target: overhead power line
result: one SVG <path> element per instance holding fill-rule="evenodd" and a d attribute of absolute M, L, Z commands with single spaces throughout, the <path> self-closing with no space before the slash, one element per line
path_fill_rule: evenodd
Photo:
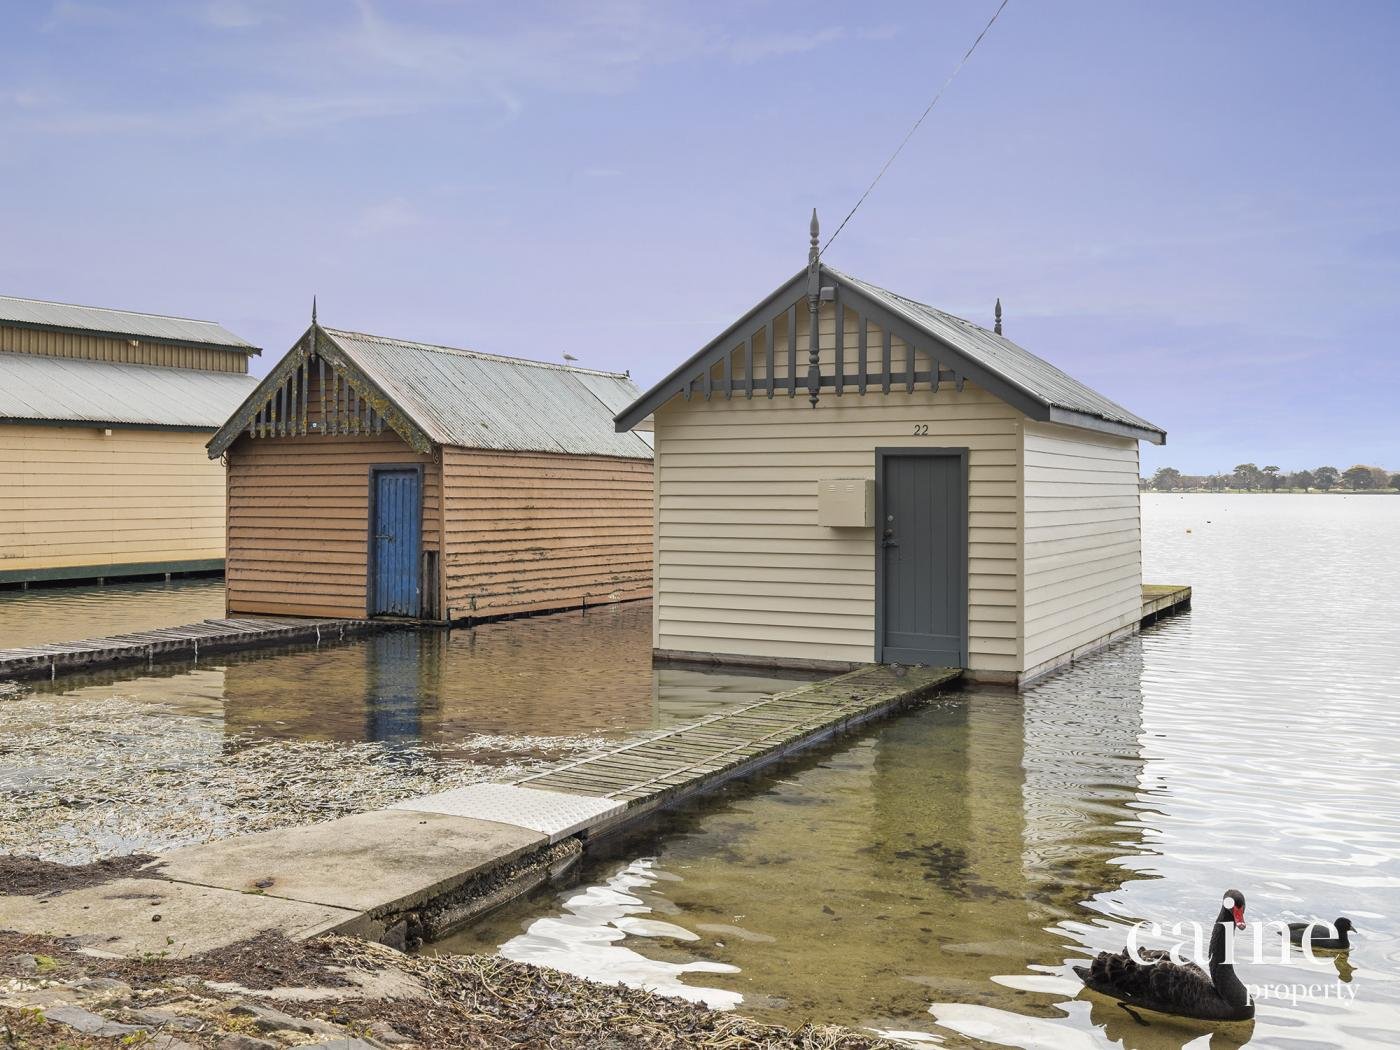
<path fill-rule="evenodd" d="M 915 122 L 899 145 L 886 161 L 870 184 L 820 250 L 824 253 L 858 210 L 925 120 L 962 69 L 1007 5 L 1010 0 L 1001 0 L 1001 3 L 935 95 Z"/>

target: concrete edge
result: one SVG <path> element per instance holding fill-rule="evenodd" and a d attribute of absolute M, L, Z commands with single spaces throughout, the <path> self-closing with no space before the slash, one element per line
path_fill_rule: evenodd
<path fill-rule="evenodd" d="M 271 890 L 256 893 L 213 884 L 188 877 L 178 877 L 164 873 L 163 858 L 159 857 L 141 869 L 143 877 L 209 890 L 234 893 L 335 910 L 345 913 L 346 917 L 336 921 L 332 928 L 319 932 L 341 932 L 361 928 L 374 929 L 392 925 L 400 916 L 425 906 L 442 897 L 458 893 L 463 886 L 511 865 L 521 858 L 552 845 L 544 833 L 499 821 L 485 821 L 508 827 L 517 832 L 526 831 L 535 838 L 496 853 L 467 869 L 440 878 L 394 898 L 357 911 L 357 906 L 348 906 Z M 433 813 L 434 817 L 477 823 L 479 818 L 457 817 L 451 814 Z M 275 834 L 288 829 L 275 829 L 261 834 Z M 227 841 L 253 836 L 238 836 Z M 391 812 L 379 810 L 368 813 Z"/>

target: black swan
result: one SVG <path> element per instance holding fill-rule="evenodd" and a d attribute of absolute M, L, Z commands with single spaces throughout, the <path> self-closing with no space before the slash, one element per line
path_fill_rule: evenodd
<path fill-rule="evenodd" d="M 1325 923 L 1288 923 L 1290 941 L 1303 946 L 1308 942 L 1313 950 L 1343 951 L 1350 950 L 1349 935 L 1354 929 L 1353 923 L 1345 917 L 1338 917 L 1330 930 Z"/>
<path fill-rule="evenodd" d="M 1209 974 L 1194 963 L 1177 964 L 1166 951 L 1139 948 L 1134 959 L 1127 948 L 1116 954 L 1101 952 L 1089 966 L 1074 966 L 1075 971 L 1090 989 L 1120 1001 L 1124 1005 L 1165 1014 L 1209 1021 L 1244 1021 L 1254 1017 L 1255 1006 L 1226 958 L 1226 940 L 1229 923 L 1243 930 L 1245 901 L 1243 894 L 1234 889 L 1226 891 L 1211 934 L 1209 945 Z"/>

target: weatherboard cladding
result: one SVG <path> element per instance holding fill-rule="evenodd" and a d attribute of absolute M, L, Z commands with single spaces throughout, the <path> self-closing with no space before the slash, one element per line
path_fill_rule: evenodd
<path fill-rule="evenodd" d="M 256 378 L 238 373 L 214 372 L 15 354 L 0 354 L 0 420 L 10 420 L 217 429 L 258 384 Z"/>
<path fill-rule="evenodd" d="M 403 341 L 335 329 L 321 330 L 435 444 L 502 451 L 531 451 L 651 459 L 651 445 L 637 434 L 614 432 L 613 416 L 640 393 L 632 381 L 623 375 Z"/>
<path fill-rule="evenodd" d="M 0 296 L 0 325 L 8 324 L 86 332 L 98 334 L 237 349 L 256 354 L 259 349 L 215 322 L 153 314 L 52 302 L 14 297 Z"/>

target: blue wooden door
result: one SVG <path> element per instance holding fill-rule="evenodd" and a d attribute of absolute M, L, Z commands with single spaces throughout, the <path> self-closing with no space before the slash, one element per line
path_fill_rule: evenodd
<path fill-rule="evenodd" d="M 421 472 L 411 469 L 375 469 L 371 483 L 370 591 L 369 614 L 417 617 L 420 613 L 419 571 L 421 528 Z"/>

